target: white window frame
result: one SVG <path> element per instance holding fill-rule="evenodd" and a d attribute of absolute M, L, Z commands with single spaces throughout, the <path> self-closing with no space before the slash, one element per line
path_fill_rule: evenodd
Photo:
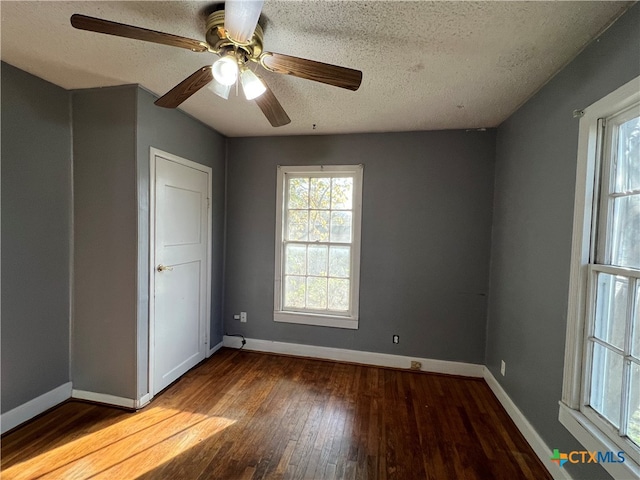
<path fill-rule="evenodd" d="M 275 264 L 274 309 L 274 321 L 281 322 L 311 325 L 351 329 L 358 329 L 359 320 L 360 249 L 361 243 L 362 195 L 363 165 L 318 165 L 316 166 L 278 166 L 277 178 Z M 283 307 L 282 281 L 283 277 L 283 223 L 285 215 L 285 188 L 287 175 L 320 175 L 322 174 L 330 175 L 335 174 L 352 176 L 354 180 L 353 186 L 352 251 L 350 278 L 351 282 L 350 311 L 343 315 L 331 313 L 303 312 L 285 311 Z"/>
<path fill-rule="evenodd" d="M 626 442 L 622 444 L 617 432 L 609 431 L 587 411 L 583 407 L 586 401 L 582 391 L 583 382 L 587 380 L 588 360 L 585 350 L 586 337 L 588 333 L 590 309 L 587 302 L 590 276 L 595 275 L 594 270 L 622 270 L 616 267 L 598 266 L 594 268 L 589 266 L 593 253 L 596 206 L 594 202 L 598 196 L 596 189 L 599 184 L 599 167 L 601 119 L 613 116 L 640 101 L 640 77 L 636 77 L 615 91 L 585 109 L 580 120 L 576 176 L 576 183 L 567 320 L 562 398 L 560 402 L 559 421 L 590 451 L 625 451 L 625 463 L 600 463 L 614 478 L 640 478 L 640 452 Z"/>

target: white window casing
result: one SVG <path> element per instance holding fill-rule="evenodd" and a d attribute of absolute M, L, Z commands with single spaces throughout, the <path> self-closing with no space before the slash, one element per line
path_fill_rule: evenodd
<path fill-rule="evenodd" d="M 363 165 L 323 165 L 319 166 L 278 166 L 277 180 L 274 303 L 274 321 L 350 329 L 357 329 L 359 320 L 360 249 L 361 240 Z M 319 286 L 326 282 L 327 299 L 325 304 L 312 306 L 309 295 L 310 282 L 316 282 Z M 306 184 L 309 189 L 307 205 L 292 206 L 289 197 L 290 188 Z M 351 186 L 351 204 L 333 207 L 338 201 L 333 189 L 342 181 Z M 321 200 L 329 202 L 327 206 L 312 205 L 312 186 L 322 183 L 329 186 L 329 197 Z M 311 272 L 311 264 L 307 257 L 313 251 L 325 251 L 325 271 Z M 332 252 L 349 255 L 348 266 L 342 265 L 341 273 L 332 274 L 331 270 Z M 291 259 L 292 251 L 303 252 L 302 267 L 299 262 L 295 268 L 303 268 L 303 272 L 287 272 L 287 258 Z M 343 227 L 343 231 L 350 231 L 349 238 L 340 236 L 340 228 L 334 220 L 351 218 L 350 229 Z M 341 300 L 331 303 L 331 285 L 340 285 L 348 295 L 334 295 Z M 288 288 L 294 288 L 288 282 L 304 282 L 303 295 L 295 297 Z M 301 228 L 300 236 L 290 233 L 295 230 L 295 215 L 308 219 Z M 314 224 L 310 218 L 314 215 L 323 219 Z M 323 231 L 318 237 L 311 234 Z M 286 295 L 290 295 L 287 305 Z"/>

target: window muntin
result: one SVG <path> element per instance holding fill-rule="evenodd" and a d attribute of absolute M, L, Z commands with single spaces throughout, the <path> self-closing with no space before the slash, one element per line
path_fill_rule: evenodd
<path fill-rule="evenodd" d="M 640 359 L 637 345 L 640 341 L 639 297 L 640 281 L 640 117 L 637 105 L 601 121 L 603 136 L 601 155 L 601 168 L 599 208 L 594 207 L 597 237 L 589 268 L 587 295 L 588 314 L 584 353 L 585 354 L 581 409 L 586 416 L 638 461 L 640 457 Z"/>
<path fill-rule="evenodd" d="M 276 243 L 275 320 L 350 328 L 357 328 L 358 301 L 362 166 L 323 166 L 319 167 L 279 167 L 278 180 L 278 194 L 279 212 Z"/>

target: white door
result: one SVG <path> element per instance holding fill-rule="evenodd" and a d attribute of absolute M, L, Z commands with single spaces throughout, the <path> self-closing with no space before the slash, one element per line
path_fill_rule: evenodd
<path fill-rule="evenodd" d="M 155 204 L 152 211 L 152 229 L 155 224 L 152 240 L 153 277 L 151 283 L 154 288 L 151 309 L 150 349 L 151 391 L 152 395 L 159 392 L 205 358 L 207 350 L 207 326 L 209 322 L 208 304 L 209 300 L 209 230 L 210 220 L 208 202 L 210 179 L 210 169 L 156 150 L 152 150 L 152 174 L 155 163 L 154 188 Z"/>

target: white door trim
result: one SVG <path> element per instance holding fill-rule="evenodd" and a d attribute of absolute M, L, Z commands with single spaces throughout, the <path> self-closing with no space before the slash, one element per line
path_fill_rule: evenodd
<path fill-rule="evenodd" d="M 155 251 L 155 235 L 156 219 L 155 215 L 156 157 L 160 157 L 178 164 L 203 172 L 208 175 L 207 190 L 208 205 L 207 212 L 207 234 L 206 283 L 206 307 L 205 356 L 209 356 L 211 313 L 211 263 L 212 241 L 212 214 L 211 209 L 212 185 L 212 168 L 163 151 L 150 146 L 149 214 L 150 218 L 149 225 L 149 310 L 149 343 L 148 347 L 149 353 L 148 361 L 149 401 L 154 395 L 154 362 L 155 306 Z"/>

